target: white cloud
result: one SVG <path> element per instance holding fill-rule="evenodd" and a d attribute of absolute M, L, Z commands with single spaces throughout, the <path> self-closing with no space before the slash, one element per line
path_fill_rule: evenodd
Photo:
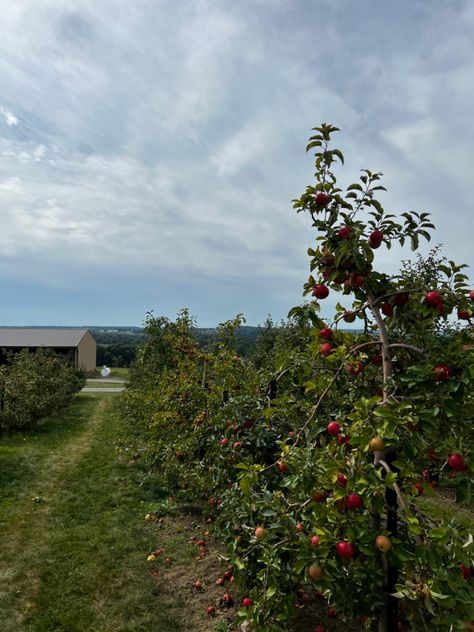
<path fill-rule="evenodd" d="M 19 120 L 13 113 L 2 106 L 0 106 L 0 114 L 3 116 L 6 123 L 9 127 L 15 126 L 19 124 Z"/>

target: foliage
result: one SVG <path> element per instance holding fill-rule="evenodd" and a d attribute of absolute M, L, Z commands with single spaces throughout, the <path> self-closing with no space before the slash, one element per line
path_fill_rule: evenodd
<path fill-rule="evenodd" d="M 72 396 L 84 386 L 85 379 L 81 372 L 76 371 L 71 363 L 67 359 L 48 350 L 39 350 L 33 353 L 23 350 L 10 356 L 9 362 L 0 368 L 0 430 L 19 429 L 26 428 L 38 423 L 41 419 L 59 411 L 71 401 Z"/>
<path fill-rule="evenodd" d="M 472 584 L 473 538 L 463 524 L 439 520 L 417 504 L 417 496 L 433 494 L 437 486 L 454 488 L 458 502 L 469 501 L 473 479 L 472 396 L 474 373 L 473 339 L 471 325 L 473 295 L 469 294 L 464 267 L 443 259 L 436 249 L 424 260 L 404 264 L 398 276 L 377 272 L 374 258 L 378 247 L 409 243 L 415 251 L 421 239 L 429 239 L 433 226 L 427 213 L 405 212 L 398 217 L 386 212 L 376 195 L 383 190 L 380 174 L 364 169 L 358 181 L 341 191 L 332 167 L 344 161 L 342 152 L 329 146 L 335 126 L 316 127 L 307 148 L 316 151 L 316 180 L 294 204 L 295 211 L 307 213 L 316 233 L 315 244 L 308 250 L 311 274 L 304 290 L 316 300 L 290 310 L 289 322 L 277 332 L 269 319 L 254 354 L 255 364 L 235 356 L 235 332 L 242 322 L 241 316 L 222 325 L 216 351 L 204 353 L 195 346 L 192 321 L 186 311 L 173 323 L 159 318 L 149 321 L 152 339 L 137 362 L 137 374 L 124 398 L 123 413 L 145 448 L 173 484 L 187 496 L 207 498 L 214 529 L 228 545 L 237 580 L 247 589 L 251 601 L 238 612 L 261 632 L 281 631 L 300 605 L 303 593 L 313 586 L 340 615 L 363 619 L 367 628 L 388 616 L 394 630 L 396 605 L 400 603 L 400 619 L 412 629 L 460 630 L 474 617 Z M 350 311 L 338 303 L 332 323 L 320 319 L 320 301 L 333 291 L 353 299 Z M 392 520 L 394 495 L 399 501 L 398 525 Z M 463 326 L 450 324 L 449 317 L 456 312 Z M 359 322 L 357 331 L 343 330 L 344 325 Z M 388 585 L 388 576 L 397 576 L 396 585 Z M 256 537 L 255 528 L 262 527 L 264 536 Z"/>

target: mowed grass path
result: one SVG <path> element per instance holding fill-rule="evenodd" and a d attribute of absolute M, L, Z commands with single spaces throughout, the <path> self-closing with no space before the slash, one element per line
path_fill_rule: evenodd
<path fill-rule="evenodd" d="M 81 394 L 63 414 L 49 420 L 34 432 L 0 438 L 0 631 L 5 632 L 101 632 L 180 631 L 183 607 L 181 596 L 161 591 L 150 571 L 145 554 L 156 545 L 154 532 L 144 524 L 143 516 L 149 503 L 156 499 L 156 490 L 137 485 L 143 476 L 139 469 L 118 458 L 115 443 L 119 434 L 119 422 L 114 411 L 116 396 L 108 394 Z"/>

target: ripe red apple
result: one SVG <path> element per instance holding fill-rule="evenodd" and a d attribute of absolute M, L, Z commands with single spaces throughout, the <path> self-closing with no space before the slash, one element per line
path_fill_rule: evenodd
<path fill-rule="evenodd" d="M 467 310 L 458 310 L 457 313 L 458 319 L 467 320 L 471 317 L 472 314 Z"/>
<path fill-rule="evenodd" d="M 199 590 L 202 589 L 202 582 L 200 580 L 196 580 L 193 585 L 194 585 L 195 588 Z"/>
<path fill-rule="evenodd" d="M 216 610 L 214 606 L 209 606 L 207 609 L 207 615 L 209 616 L 211 616 L 216 613 L 215 612 Z"/>
<path fill-rule="evenodd" d="M 350 436 L 348 435 L 340 435 L 337 437 L 337 441 L 338 445 L 342 445 L 349 444 L 350 440 Z"/>
<path fill-rule="evenodd" d="M 209 500 L 209 504 L 212 506 L 216 505 L 217 501 L 215 498 L 210 498 Z"/>
<path fill-rule="evenodd" d="M 363 502 L 362 497 L 356 494 L 349 494 L 345 499 L 345 504 L 348 509 L 355 510 L 359 509 L 362 506 Z"/>
<path fill-rule="evenodd" d="M 321 344 L 319 349 L 321 354 L 326 357 L 332 354 L 332 347 L 331 343 L 328 342 L 326 343 Z"/>
<path fill-rule="evenodd" d="M 302 523 L 300 522 L 298 522 L 295 528 L 298 533 L 299 531 L 299 533 L 304 531 L 304 527 Z"/>
<path fill-rule="evenodd" d="M 347 366 L 347 370 L 350 375 L 356 376 L 360 375 L 364 370 L 364 366 L 362 362 L 361 361 L 357 361 L 355 365 L 352 364 Z"/>
<path fill-rule="evenodd" d="M 427 292 L 424 299 L 426 304 L 431 307 L 436 307 L 442 302 L 442 298 L 439 292 L 434 290 L 434 291 Z"/>
<path fill-rule="evenodd" d="M 277 463 L 279 464 L 278 465 L 279 469 L 282 473 L 287 473 L 288 471 L 288 469 L 285 463 L 281 461 Z"/>
<path fill-rule="evenodd" d="M 434 373 L 435 379 L 439 382 L 445 381 L 449 379 L 452 375 L 452 369 L 449 367 L 445 365 L 437 365 L 434 369 Z"/>
<path fill-rule="evenodd" d="M 448 458 L 448 464 L 453 470 L 458 471 L 463 471 L 466 469 L 466 465 L 464 460 L 461 454 L 457 453 L 452 453 Z"/>
<path fill-rule="evenodd" d="M 329 423 L 328 422 L 327 429 L 328 433 L 332 436 L 335 436 L 339 434 L 340 430 L 340 426 L 338 422 L 334 421 L 333 421 Z"/>
<path fill-rule="evenodd" d="M 316 204 L 321 207 L 325 207 L 330 201 L 330 196 L 323 192 L 318 192 L 315 197 Z"/>
<path fill-rule="evenodd" d="M 322 338 L 326 340 L 331 340 L 333 333 L 333 331 L 329 328 L 324 328 L 320 330 L 319 335 Z"/>
<path fill-rule="evenodd" d="M 346 541 L 336 543 L 336 553 L 339 557 L 344 558 L 353 558 L 357 552 L 357 548 L 355 544 Z"/>
<path fill-rule="evenodd" d="M 245 608 L 249 608 L 252 604 L 252 600 L 250 598 L 246 597 L 242 599 L 242 604 Z"/>
<path fill-rule="evenodd" d="M 383 358 L 382 354 L 375 354 L 371 356 L 371 361 L 374 365 L 379 366 L 381 366 L 383 363 Z"/>
<path fill-rule="evenodd" d="M 404 305 L 404 304 L 408 303 L 410 296 L 408 292 L 403 292 L 396 294 L 393 300 L 394 304 L 398 306 Z"/>
<path fill-rule="evenodd" d="M 469 293 L 469 297 L 471 301 L 474 301 L 474 290 L 471 290 Z"/>
<path fill-rule="evenodd" d="M 314 632 L 325 632 L 325 630 L 323 626 L 319 624 L 315 627 L 315 628 Z"/>
<path fill-rule="evenodd" d="M 421 496 L 424 494 L 425 490 L 423 486 L 419 483 L 416 483 L 413 485 L 413 489 L 417 492 L 413 494 L 417 496 Z"/>
<path fill-rule="evenodd" d="M 350 280 L 350 286 L 355 289 L 362 287 L 366 280 L 364 276 L 359 274 L 352 274 L 350 277 L 349 282 Z"/>
<path fill-rule="evenodd" d="M 472 573 L 472 569 L 470 567 L 466 567 L 465 565 L 461 563 L 459 567 L 463 574 L 464 579 L 468 582 L 471 577 Z"/>
<path fill-rule="evenodd" d="M 329 291 L 328 287 L 323 284 L 318 284 L 313 288 L 312 295 L 318 299 L 324 299 L 329 295 Z"/>
<path fill-rule="evenodd" d="M 335 618 L 337 615 L 336 610 L 335 612 L 334 608 L 328 608 L 327 612 L 327 616 L 330 618 Z"/>
<path fill-rule="evenodd" d="M 311 545 L 317 547 L 320 545 L 320 539 L 318 535 L 315 535 L 311 537 Z"/>
<path fill-rule="evenodd" d="M 317 503 L 324 502 L 326 499 L 326 495 L 325 493 L 318 490 L 314 490 L 312 493 L 311 497 L 313 501 Z"/>
<path fill-rule="evenodd" d="M 347 240 L 352 232 L 352 228 L 348 226 L 343 226 L 339 229 L 338 233 L 338 237 L 343 240 Z"/>
<path fill-rule="evenodd" d="M 381 304 L 381 311 L 385 316 L 389 317 L 393 316 L 393 307 L 390 302 L 385 302 Z"/>
<path fill-rule="evenodd" d="M 337 474 L 337 478 L 336 480 L 339 485 L 343 487 L 346 487 L 347 485 L 347 479 L 345 475 L 341 473 L 339 473 Z"/>
<path fill-rule="evenodd" d="M 370 235 L 368 241 L 369 246 L 374 249 L 377 249 L 381 244 L 383 240 L 383 236 L 384 236 L 382 231 L 378 229 L 375 229 Z"/>
<path fill-rule="evenodd" d="M 226 447 L 227 446 L 229 441 L 228 440 L 227 438 L 222 438 L 220 441 L 220 445 L 224 447 Z"/>
<path fill-rule="evenodd" d="M 354 322 L 356 318 L 356 314 L 354 312 L 348 311 L 346 312 L 345 312 L 343 316 L 343 320 L 348 323 L 352 323 Z"/>
<path fill-rule="evenodd" d="M 237 441 L 232 444 L 233 449 L 238 449 L 242 446 L 242 442 L 241 441 Z"/>

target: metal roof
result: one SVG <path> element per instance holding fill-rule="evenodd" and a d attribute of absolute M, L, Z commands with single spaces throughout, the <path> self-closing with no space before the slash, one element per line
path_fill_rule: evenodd
<path fill-rule="evenodd" d="M 77 347 L 89 329 L 38 328 L 20 328 L 0 327 L 0 348 L 4 347 L 8 348 L 15 347 Z"/>

